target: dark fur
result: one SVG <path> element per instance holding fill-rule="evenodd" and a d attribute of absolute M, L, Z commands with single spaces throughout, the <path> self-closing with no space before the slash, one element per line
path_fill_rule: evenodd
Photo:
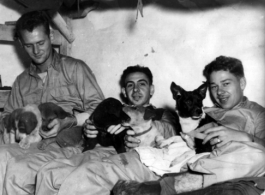
<path fill-rule="evenodd" d="M 64 147 L 69 146 L 68 145 L 64 145 L 64 143 L 70 143 L 69 145 L 70 145 L 74 146 L 76 142 L 76 144 L 78 144 L 80 139 L 82 139 L 82 127 L 71 127 L 70 129 L 66 129 L 59 132 L 56 137 L 44 139 L 38 144 L 38 148 L 42 150 L 43 150 L 51 143 L 56 142 L 62 147 Z M 54 103 L 50 102 L 46 102 L 39 105 L 38 107 L 41 113 L 42 117 L 42 130 L 44 131 L 48 131 L 51 129 L 47 126 L 51 121 L 57 118 L 60 119 L 64 119 L 67 117 L 71 117 L 72 115 L 73 114 L 67 112 L 64 110 L 59 106 Z"/>
<path fill-rule="evenodd" d="M 125 131 L 120 133 L 116 135 L 107 133 L 107 129 L 112 125 L 116 125 L 120 124 L 124 121 L 126 121 L 130 119 L 123 111 L 122 109 L 123 107 L 122 103 L 118 100 L 113 98 L 108 98 L 104 100 L 96 107 L 96 108 L 89 118 L 97 129 L 99 130 L 99 135 L 95 138 L 86 138 L 84 151 L 93 149 L 97 143 L 105 147 L 110 146 L 114 146 L 114 147 L 118 153 L 126 152 L 124 141 Z"/>

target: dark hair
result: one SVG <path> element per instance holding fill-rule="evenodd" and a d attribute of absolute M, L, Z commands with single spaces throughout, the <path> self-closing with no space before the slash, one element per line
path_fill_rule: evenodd
<path fill-rule="evenodd" d="M 224 71 L 228 71 L 232 74 L 236 76 L 237 78 L 241 78 L 244 77 L 244 69 L 241 61 L 235 58 L 223 56 L 219 56 L 213 61 L 204 67 L 203 75 L 206 77 L 207 81 L 209 81 L 209 78 L 212 72 L 217 71 L 223 70 Z"/>
<path fill-rule="evenodd" d="M 122 74 L 120 83 L 123 88 L 125 85 L 125 80 L 128 75 L 132 73 L 140 72 L 145 74 L 148 78 L 150 86 L 151 85 L 153 84 L 153 76 L 149 68 L 148 67 L 144 67 L 139 65 L 134 65 L 136 66 L 130 66 L 126 68 L 123 72 L 123 74 Z"/>
<path fill-rule="evenodd" d="M 45 30 L 45 32 L 49 37 L 50 31 L 49 24 L 49 20 L 47 16 L 44 11 L 34 11 L 23 14 L 16 23 L 15 33 L 15 37 L 16 39 L 20 39 L 21 38 L 21 34 L 20 34 L 22 30 L 26 30 L 30 32 L 32 32 L 36 27 L 43 26 Z"/>

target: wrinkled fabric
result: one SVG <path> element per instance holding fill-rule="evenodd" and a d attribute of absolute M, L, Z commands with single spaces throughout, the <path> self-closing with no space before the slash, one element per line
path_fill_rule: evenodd
<path fill-rule="evenodd" d="M 190 149 L 187 145 L 185 141 L 180 137 L 182 136 L 175 136 L 165 140 L 163 140 L 161 144 L 163 144 L 163 142 L 167 142 L 169 141 L 171 143 L 166 143 L 166 145 L 161 148 L 145 147 L 138 147 L 133 149 L 136 150 L 139 155 L 141 162 L 146 166 L 152 171 L 158 175 L 161 176 L 168 173 L 176 173 L 180 172 L 182 166 L 187 163 L 190 159 L 196 155 L 194 150 Z"/>
<path fill-rule="evenodd" d="M 265 193 L 265 177 L 251 177 L 249 178 L 243 178 L 232 180 L 230 180 L 226 182 L 215 184 L 206 188 L 190 192 L 182 193 L 178 195 L 260 195 Z M 160 194 L 163 195 L 165 194 Z"/>
<path fill-rule="evenodd" d="M 118 179 L 126 178 L 135 179 L 139 181 L 144 181 L 155 180 L 159 177 L 152 172 L 140 162 L 139 157 L 135 151 L 117 155 L 113 147 L 109 147 L 106 152 L 106 148 L 98 147 L 81 155 L 78 154 L 70 159 L 57 159 L 49 163 L 40 169 L 37 175 L 36 194 L 40 195 L 47 194 L 51 195 L 53 194 L 57 194 L 60 189 L 62 189 L 61 194 L 67 193 L 72 194 L 107 194 L 109 195 L 110 191 Z M 173 136 L 180 131 L 176 125 L 176 118 L 169 111 L 165 111 L 160 121 L 153 121 L 153 125 L 158 129 L 165 138 L 168 138 Z M 107 179 L 102 179 L 100 183 L 97 183 L 94 179 L 103 176 Z M 124 168 L 123 162 L 129 162 L 126 165 L 126 171 Z M 70 186 L 74 187 L 70 190 L 67 190 Z M 96 176 L 97 172 L 101 176 Z M 124 161 L 120 159 L 125 159 Z"/>
<path fill-rule="evenodd" d="M 1 181 L 0 190 L 1 194 L 5 195 L 20 194 L 33 194 L 35 190 L 35 185 L 36 173 L 40 167 L 51 160 L 55 158 L 69 158 L 73 155 L 81 152 L 81 150 L 73 147 L 61 148 L 56 144 L 51 144 L 44 150 L 40 151 L 37 147 L 37 143 L 33 143 L 27 151 L 19 147 L 18 144 L 7 144 L 0 147 L 0 183 Z"/>
<path fill-rule="evenodd" d="M 243 131 L 247 133 L 255 136 L 262 139 L 265 139 L 265 108 L 254 102 L 250 101 L 245 97 L 244 96 L 245 101 L 240 104 L 240 106 L 230 110 L 219 108 L 214 107 L 212 108 L 207 108 L 205 109 L 205 113 L 206 113 L 214 119 L 220 124 L 229 128 L 231 128 L 235 130 Z"/>
<path fill-rule="evenodd" d="M 265 174 L 265 148 L 257 143 L 249 142 L 240 142 L 232 141 L 221 147 L 214 149 L 211 154 L 200 159 L 193 163 L 189 164 L 190 169 L 196 172 L 203 173 L 204 182 L 203 183 L 204 187 L 208 186 L 214 183 L 220 182 L 236 178 L 245 177 L 257 177 Z M 238 131 L 243 131 L 247 133 L 263 139 L 265 138 L 265 109 L 256 103 L 246 100 L 239 106 L 231 110 L 216 108 L 210 108 L 206 109 L 206 113 L 212 117 L 220 124 Z"/>
<path fill-rule="evenodd" d="M 124 180 L 132 180 L 140 182 L 149 181 L 154 181 L 159 179 L 159 177 L 153 173 L 145 166 L 143 166 L 138 157 L 138 155 L 134 150 L 129 152 L 123 153 L 118 155 L 114 155 L 107 158 L 103 158 L 101 161 L 97 160 L 97 161 L 92 160 L 86 163 L 81 164 L 77 169 L 68 176 L 62 184 L 58 193 L 58 195 L 94 195 L 109 195 L 113 187 L 119 179 Z"/>
<path fill-rule="evenodd" d="M 203 187 L 206 187 L 210 185 L 215 183 L 242 177 L 259 177 L 265 175 L 265 148 L 257 143 L 249 142 L 236 142 L 232 141 L 234 142 L 229 142 L 225 145 L 216 149 L 209 155 L 201 158 L 193 163 L 189 164 L 189 168 L 194 171 L 201 173 L 203 173 Z"/>
<path fill-rule="evenodd" d="M 88 114 L 92 113 L 95 108 L 104 98 L 103 94 L 97 83 L 95 78 L 91 70 L 83 61 L 58 54 L 56 51 L 53 51 L 53 59 L 51 65 L 48 67 L 46 80 L 43 82 L 36 72 L 36 68 L 33 64 L 21 74 L 16 79 L 13 85 L 11 93 L 5 105 L 3 115 L 10 113 L 15 109 L 30 104 L 38 104 L 46 102 L 52 102 L 60 106 L 66 111 L 71 113 L 74 107 L 84 111 Z M 36 144 L 32 144 L 29 149 L 25 150 L 20 148 L 18 144 L 0 145 L 0 194 L 33 194 L 35 190 L 35 184 L 37 171 L 48 162 L 54 159 L 61 158 L 69 158 L 75 154 L 80 154 L 82 149 L 72 147 L 60 148 L 56 143 L 44 150 L 38 150 Z"/>

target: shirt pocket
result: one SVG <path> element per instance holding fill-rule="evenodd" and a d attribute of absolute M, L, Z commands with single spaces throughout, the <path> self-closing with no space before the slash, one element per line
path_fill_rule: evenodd
<path fill-rule="evenodd" d="M 50 94 L 52 98 L 53 99 L 59 102 L 66 101 L 66 102 L 71 101 L 75 101 L 80 100 L 80 98 L 75 85 L 73 84 L 69 85 L 66 85 L 54 88 L 50 90 Z"/>
<path fill-rule="evenodd" d="M 26 95 L 23 95 L 23 99 L 24 105 L 33 104 L 38 104 L 36 105 L 40 104 L 40 98 L 39 94 L 38 94 L 34 92 Z"/>

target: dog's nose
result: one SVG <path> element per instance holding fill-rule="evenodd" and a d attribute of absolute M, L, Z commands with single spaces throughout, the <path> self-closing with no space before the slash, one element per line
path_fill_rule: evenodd
<path fill-rule="evenodd" d="M 196 108 L 194 111 L 195 115 L 199 116 L 200 115 L 202 114 L 202 109 L 200 108 Z"/>

